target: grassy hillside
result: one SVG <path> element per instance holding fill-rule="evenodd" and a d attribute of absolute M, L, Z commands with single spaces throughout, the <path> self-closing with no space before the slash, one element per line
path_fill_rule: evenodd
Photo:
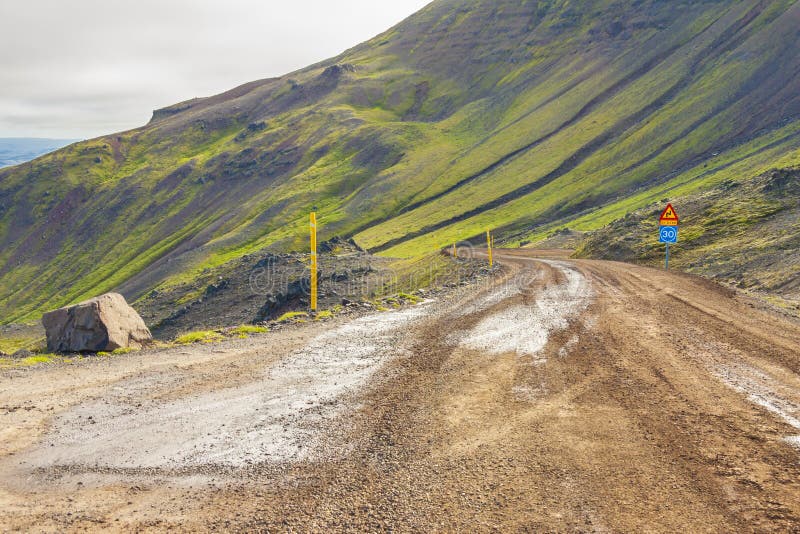
<path fill-rule="evenodd" d="M 796 313 L 800 311 L 800 168 L 772 170 L 762 175 L 743 180 L 727 180 L 708 190 L 670 199 L 681 217 L 680 242 L 671 246 L 671 266 L 713 278 L 725 284 L 758 293 Z M 658 243 L 658 218 L 664 203 L 656 203 L 635 211 L 588 236 L 578 250 L 578 256 L 621 260 L 661 266 L 664 260 L 664 245 Z"/>
<path fill-rule="evenodd" d="M 154 287 L 175 285 L 258 249 L 297 250 L 305 246 L 307 212 L 316 205 L 321 215 L 323 239 L 334 235 L 353 236 L 362 246 L 389 256 L 413 256 L 496 227 L 500 243 L 541 238 L 562 225 L 591 231 L 658 199 L 706 190 L 726 181 L 753 176 L 775 166 L 800 165 L 800 105 L 800 3 L 792 1 L 734 1 L 664 2 L 654 0 L 540 1 L 438 0 L 396 27 L 338 57 L 284 77 L 253 82 L 218 96 L 184 102 L 154 113 L 153 120 L 142 128 L 77 144 L 29 163 L 0 171 L 0 322 L 27 320 L 47 309 L 115 288 L 135 299 Z"/>

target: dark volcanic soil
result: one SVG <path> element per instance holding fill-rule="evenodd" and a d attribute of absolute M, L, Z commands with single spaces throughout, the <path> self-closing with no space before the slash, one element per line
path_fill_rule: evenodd
<path fill-rule="evenodd" d="M 153 291 L 133 304 L 157 338 L 167 340 L 187 331 L 218 328 L 269 321 L 289 311 L 305 311 L 309 308 L 310 283 L 309 254 L 263 254 L 246 256 L 216 270 L 206 272 L 197 280 L 166 289 Z M 405 292 L 412 293 L 421 288 L 433 289 L 467 283 L 487 274 L 485 262 L 466 258 L 467 251 L 463 250 L 461 259 L 454 261 L 445 254 L 428 258 L 416 264 L 370 255 L 346 240 L 337 239 L 320 244 L 319 265 L 319 306 L 321 310 L 331 309 L 348 302 L 361 303 Z"/>

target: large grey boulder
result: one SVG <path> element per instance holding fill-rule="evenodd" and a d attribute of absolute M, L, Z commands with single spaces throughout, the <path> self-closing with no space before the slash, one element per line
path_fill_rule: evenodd
<path fill-rule="evenodd" d="M 139 348 L 144 344 L 152 340 L 152 336 L 142 319 L 135 310 L 128 305 L 123 296 L 115 293 L 109 293 L 72 306 L 61 308 L 44 314 L 42 320 L 46 333 L 48 350 L 52 352 L 87 352 L 110 351 L 120 348 Z"/>

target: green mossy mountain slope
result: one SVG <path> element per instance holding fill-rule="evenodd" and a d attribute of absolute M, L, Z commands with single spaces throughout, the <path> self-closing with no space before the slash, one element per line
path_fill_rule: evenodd
<path fill-rule="evenodd" d="M 279 78 L 256 81 L 214 97 L 192 100 L 155 112 L 151 123 L 141 128 L 80 143 L 26 164 L 0 171 L 0 323 L 30 319 L 41 311 L 114 289 L 134 299 L 152 288 L 191 279 L 203 270 L 264 248 L 295 250 L 305 247 L 307 212 L 316 205 L 321 215 L 323 237 L 352 235 L 363 247 L 390 256 L 412 256 L 496 228 L 500 243 L 542 238 L 561 226 L 591 231 L 658 199 L 705 190 L 723 182 L 748 178 L 772 168 L 800 164 L 800 3 L 792 1 L 614 1 L 438 0 L 391 30 L 328 61 Z"/>

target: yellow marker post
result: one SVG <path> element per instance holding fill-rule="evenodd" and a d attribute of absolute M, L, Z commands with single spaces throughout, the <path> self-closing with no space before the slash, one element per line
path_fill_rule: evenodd
<path fill-rule="evenodd" d="M 455 258 L 457 258 L 457 248 L 455 243 L 454 242 L 452 249 L 452 256 Z"/>
<path fill-rule="evenodd" d="M 316 213 L 312 212 L 310 215 L 310 239 L 311 261 L 310 271 L 311 271 L 310 285 L 311 293 L 311 311 L 315 313 L 318 309 L 318 284 L 317 271 L 318 267 L 317 246 L 317 224 Z"/>
<path fill-rule="evenodd" d="M 487 235 L 487 243 L 488 253 L 489 265 L 491 269 L 493 266 L 492 239 L 491 234 L 489 230 L 488 229 L 486 233 Z"/>

